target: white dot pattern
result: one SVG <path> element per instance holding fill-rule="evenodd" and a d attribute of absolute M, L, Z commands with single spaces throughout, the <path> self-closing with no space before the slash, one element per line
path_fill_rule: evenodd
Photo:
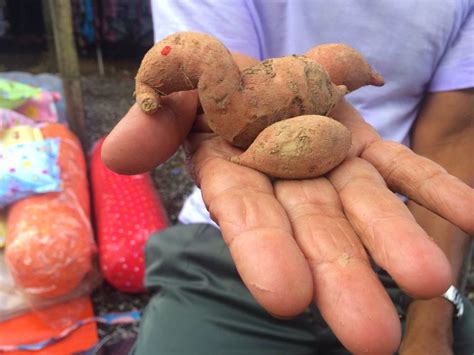
<path fill-rule="evenodd" d="M 161 230 L 167 226 L 167 218 L 158 195 L 148 174 L 128 176 L 116 174 L 105 167 L 100 158 L 100 149 L 102 142 L 101 140 L 93 151 L 91 163 L 91 177 L 101 270 L 105 279 L 119 290 L 127 292 L 140 292 L 144 290 L 144 247 L 148 238 L 153 232 Z"/>

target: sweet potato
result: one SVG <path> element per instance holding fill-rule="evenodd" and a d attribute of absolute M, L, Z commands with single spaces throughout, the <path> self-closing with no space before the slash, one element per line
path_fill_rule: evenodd
<path fill-rule="evenodd" d="M 338 85 L 345 85 L 351 92 L 363 86 L 368 85 L 381 86 L 385 83 L 383 77 L 373 69 L 362 55 L 353 48 L 347 45 L 339 43 L 330 43 L 317 46 L 306 52 L 305 56 L 318 62 L 328 73 L 332 82 Z"/>
<path fill-rule="evenodd" d="M 156 44 L 145 54 L 137 74 L 135 93 L 137 101 L 142 110 L 147 113 L 154 113 L 160 104 L 160 96 L 166 95 L 173 92 L 196 89 L 200 85 L 209 86 L 209 95 L 219 96 L 219 92 L 226 94 L 239 90 L 240 72 L 229 51 L 223 44 L 213 37 L 205 34 L 190 32 L 180 32 L 169 36 Z"/>
<path fill-rule="evenodd" d="M 292 118 L 272 124 L 263 130 L 246 151 L 239 156 L 230 158 L 233 162 L 250 167 L 277 178 L 285 178 L 289 176 L 293 178 L 309 178 L 324 174 L 342 162 L 351 146 L 351 133 L 345 126 L 333 119 L 324 116 L 312 115 L 305 115 Z"/>
<path fill-rule="evenodd" d="M 335 106 L 347 92 L 347 86 L 334 84 L 325 68 L 308 56 L 291 56 L 265 60 L 240 71 L 232 56 L 222 43 L 215 38 L 205 34 L 189 32 L 180 32 L 169 36 L 159 42 L 145 55 L 136 77 L 136 95 L 137 103 L 145 113 L 153 114 L 160 105 L 160 96 L 183 90 L 198 89 L 199 98 L 209 126 L 217 134 L 236 147 L 247 149 L 265 128 L 277 122 L 299 116 L 310 115 L 309 118 L 288 121 L 286 125 L 274 127 L 268 131 L 266 141 L 270 140 L 269 133 L 292 124 L 298 125 L 290 131 L 289 136 L 302 131 L 302 122 L 309 125 L 307 132 L 318 134 L 331 134 L 327 137 L 318 136 L 310 139 L 308 148 L 301 151 L 316 153 L 315 148 L 321 149 L 325 162 L 315 167 L 314 159 L 306 154 L 296 155 L 301 161 L 293 163 L 282 170 L 266 168 L 265 172 L 271 175 L 286 178 L 316 177 L 334 167 L 335 162 L 341 162 L 341 152 L 346 151 L 348 133 L 328 119 L 317 119 L 317 123 L 311 121 L 317 116 L 327 116 Z M 367 71 L 366 62 L 360 63 L 352 59 L 350 68 L 338 68 L 347 75 L 347 71 Z M 244 165 L 249 162 L 250 153 L 234 160 Z M 278 163 L 269 157 L 267 164 L 252 166 L 260 171 L 260 166 Z M 360 83 L 362 79 L 353 80 L 351 76 L 349 82 L 353 88 L 353 81 Z M 330 159 L 328 152 L 334 148 L 334 158 Z M 355 55 L 351 51 L 346 51 L 351 58 Z M 379 84 L 375 79 L 364 81 Z M 265 160 L 259 152 L 259 161 Z M 327 129 L 321 129 L 323 125 L 328 125 Z M 360 70 L 356 68 L 355 64 L 361 66 Z M 278 139 L 272 144 L 280 144 Z"/>
<path fill-rule="evenodd" d="M 327 115 L 346 92 L 346 87 L 333 85 L 323 68 L 316 63 L 303 57 L 294 56 L 267 60 L 242 71 L 240 82 L 241 89 L 236 96 L 228 101 L 225 96 L 216 97 L 212 95 L 207 95 L 207 88 L 200 89 L 200 98 L 208 123 L 212 130 L 234 145 L 241 148 L 247 148 L 264 128 L 278 121 L 292 117 L 309 114 Z"/>

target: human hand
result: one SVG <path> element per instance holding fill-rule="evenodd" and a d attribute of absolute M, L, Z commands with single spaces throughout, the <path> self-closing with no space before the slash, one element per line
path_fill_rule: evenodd
<path fill-rule="evenodd" d="M 202 115 L 195 121 L 197 98 L 195 93 L 186 92 L 163 97 L 163 107 L 153 116 L 146 116 L 135 105 L 107 138 L 103 146 L 103 160 L 114 170 L 124 173 L 136 173 L 148 170 L 164 161 L 185 141 L 192 174 L 202 191 L 204 200 L 213 218 L 219 225 L 242 279 L 259 303 L 271 313 L 280 317 L 290 317 L 299 313 L 313 300 L 331 328 L 350 352 L 388 353 L 396 350 L 400 341 L 400 323 L 392 303 L 370 266 L 368 254 L 407 292 L 416 297 L 432 297 L 443 293 L 452 281 L 449 265 L 444 255 L 414 220 L 407 208 L 387 187 L 401 192 L 468 231 L 474 231 L 474 223 L 468 214 L 474 205 L 473 190 L 446 173 L 438 166 L 395 143 L 382 142 L 376 133 L 349 104 L 342 102 L 332 115 L 351 129 L 353 136 L 353 145 L 350 157 L 326 176 L 311 180 L 273 181 L 257 171 L 231 163 L 227 158 L 239 151 L 207 131 Z"/>

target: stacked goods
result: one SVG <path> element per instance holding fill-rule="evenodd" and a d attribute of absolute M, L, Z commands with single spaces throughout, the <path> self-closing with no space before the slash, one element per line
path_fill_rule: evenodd
<path fill-rule="evenodd" d="M 59 124 L 49 124 L 40 128 L 44 139 L 55 138 L 60 140 L 58 162 L 62 184 L 62 191 L 31 195 L 12 204 L 9 209 L 7 223 L 7 234 L 5 255 L 7 264 L 17 286 L 28 296 L 44 298 L 60 297 L 69 293 L 78 287 L 92 268 L 92 257 L 95 251 L 95 246 L 90 221 L 89 193 L 85 160 L 79 141 L 67 128 Z"/>

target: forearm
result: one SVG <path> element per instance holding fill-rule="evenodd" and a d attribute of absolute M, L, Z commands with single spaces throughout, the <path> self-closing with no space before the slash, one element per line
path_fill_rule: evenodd
<path fill-rule="evenodd" d="M 409 206 L 418 222 L 436 242 L 446 255 L 452 266 L 453 278 L 453 284 L 457 285 L 459 281 L 465 253 L 470 242 L 470 237 L 458 228 L 440 217 L 413 202 L 409 202 Z M 428 142 L 413 142 L 413 149 L 418 153 L 437 162 L 454 175 L 468 183 L 472 183 L 474 168 L 471 163 L 472 159 L 463 160 L 455 157 L 465 157 L 468 152 L 474 152 L 473 140 L 468 138 L 473 136 L 471 130 L 464 130 L 454 140 L 452 136 L 445 142 L 440 142 L 436 145 L 424 145 Z M 452 304 L 441 298 L 424 301 L 420 300 L 414 302 L 410 305 L 408 326 L 415 326 L 436 333 L 436 336 L 447 336 L 452 333 L 445 330 L 444 326 L 450 329 L 451 324 L 450 320 L 453 316 L 454 308 Z"/>
<path fill-rule="evenodd" d="M 439 99 L 440 103 L 429 105 L 422 111 L 419 123 L 415 126 L 412 136 L 412 148 L 415 152 L 436 162 L 442 166 L 449 172 L 471 186 L 474 186 L 474 160 L 471 155 L 474 151 L 474 120 L 471 113 L 461 108 L 455 117 L 449 116 L 450 109 L 449 105 L 454 101 L 446 94 Z M 453 225 L 422 207 L 410 202 L 409 206 L 418 222 L 437 243 L 442 249 L 450 261 L 453 269 L 453 284 L 457 283 L 465 252 L 470 241 L 470 237 Z M 459 101 L 469 108 L 472 103 L 472 94 L 462 93 L 460 97 L 454 96 L 454 100 Z M 437 106 L 441 106 L 447 112 L 440 112 Z"/>
<path fill-rule="evenodd" d="M 412 132 L 412 149 L 417 153 L 435 161 L 451 173 L 470 185 L 474 186 L 474 160 L 471 155 L 474 151 L 474 121 L 470 112 L 472 101 L 472 92 L 460 92 L 456 94 L 447 94 L 437 95 L 426 103 L 417 123 Z M 416 300 L 411 303 L 408 310 L 406 338 L 403 345 L 419 346 L 419 342 L 423 343 L 423 339 L 435 339 L 445 344 L 452 344 L 452 321 L 454 314 L 454 305 L 441 297 L 428 300 Z M 452 269 L 453 285 L 458 284 L 465 254 L 470 241 L 470 236 L 445 220 L 424 208 L 410 201 L 409 206 L 417 221 L 435 241 L 444 252 L 451 263 Z"/>
<path fill-rule="evenodd" d="M 474 159 L 470 156 L 474 151 L 474 118 L 472 114 L 474 92 L 470 90 L 430 95 L 424 103 L 412 132 L 412 148 L 415 152 L 436 162 L 442 166 L 449 172 L 470 185 L 474 186 Z M 429 300 L 414 300 L 408 308 L 405 333 L 399 353 L 406 355 L 425 353 L 452 354 L 454 305 L 440 296 Z M 471 238 L 458 228 L 440 217 L 411 201 L 408 205 L 417 221 L 435 241 L 444 252 L 452 267 L 452 284 L 458 284 L 461 270 L 466 250 Z"/>

